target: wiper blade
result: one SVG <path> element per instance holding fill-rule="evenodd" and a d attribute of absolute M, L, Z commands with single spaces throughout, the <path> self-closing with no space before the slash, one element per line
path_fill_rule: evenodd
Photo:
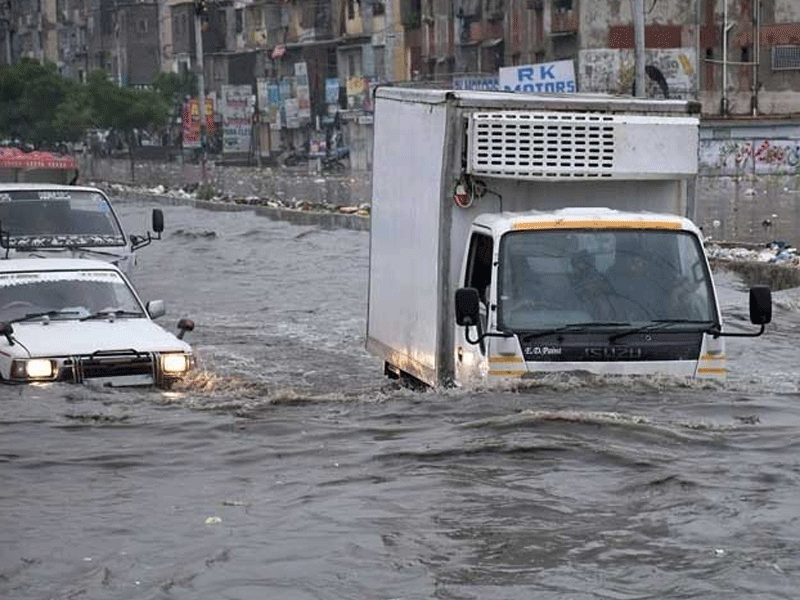
<path fill-rule="evenodd" d="M 709 327 L 714 325 L 714 321 L 704 320 L 676 319 L 654 319 L 648 324 L 609 336 L 609 342 L 615 341 L 629 335 L 642 332 L 653 331 L 677 324 L 703 325 Z"/>
<path fill-rule="evenodd" d="M 129 311 L 121 309 L 117 310 L 104 310 L 96 312 L 81 318 L 80 321 L 95 320 L 104 318 L 121 316 L 126 317 L 139 317 L 144 316 L 142 312 L 138 311 Z"/>
<path fill-rule="evenodd" d="M 63 313 L 65 311 L 55 310 L 41 312 L 29 313 L 21 317 L 19 317 L 10 321 L 12 323 L 24 322 L 26 321 L 44 317 L 52 317 Z"/>
<path fill-rule="evenodd" d="M 526 342 L 537 338 L 558 333 L 579 330 L 587 327 L 608 326 L 615 327 L 626 326 L 630 326 L 630 322 L 586 322 L 572 323 L 547 330 L 529 333 L 521 335 L 521 339 Z"/>

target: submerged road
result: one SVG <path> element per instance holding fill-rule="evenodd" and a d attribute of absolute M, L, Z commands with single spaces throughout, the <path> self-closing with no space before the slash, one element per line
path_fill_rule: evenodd
<path fill-rule="evenodd" d="M 164 238 L 141 250 L 134 280 L 144 300 L 164 298 L 169 313 L 158 321 L 172 329 L 182 315 L 194 318 L 197 328 L 188 337 L 199 355 L 199 370 L 185 385 L 171 391 L 96 389 L 69 385 L 0 388 L 0 597 L 12 599 L 385 599 L 794 598 L 800 581 L 800 458 L 800 377 L 795 333 L 800 325 L 800 291 L 775 292 L 774 323 L 761 339 L 728 339 L 731 373 L 728 383 L 587 379 L 566 375 L 499 390 L 412 392 L 382 378 L 382 364 L 364 351 L 368 233 L 296 225 L 254 216 L 251 212 L 213 212 L 170 205 Z M 746 289 L 732 274 L 716 274 L 729 326 L 746 327 Z M 118 205 L 127 227 L 133 234 L 145 231 L 153 203 L 133 201 Z"/>

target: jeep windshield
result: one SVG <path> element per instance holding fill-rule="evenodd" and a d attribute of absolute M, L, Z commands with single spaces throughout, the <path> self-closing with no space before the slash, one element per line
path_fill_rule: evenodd
<path fill-rule="evenodd" d="M 89 190 L 39 189 L 16 189 L 0 191 L 0 227 L 3 233 L 0 242 L 12 248 L 36 249 L 70 247 L 121 246 L 126 243 L 118 220 L 105 196 L 98 192 Z"/>
<path fill-rule="evenodd" d="M 107 314 L 113 318 L 145 317 L 144 309 L 126 282 L 117 272 L 109 270 L 68 270 L 64 271 L 12 272 L 0 273 L 0 322 L 35 320 L 45 318 L 54 319 L 79 319 L 92 315 Z"/>
<path fill-rule="evenodd" d="M 657 322 L 659 330 L 681 330 L 707 328 L 718 320 L 709 271 L 697 236 L 687 231 L 618 229 L 572 230 L 565 229 L 549 231 L 520 231 L 507 233 L 501 242 L 498 281 L 498 321 L 501 331 L 558 331 L 569 324 L 570 331 L 580 327 L 602 325 L 639 328 Z"/>

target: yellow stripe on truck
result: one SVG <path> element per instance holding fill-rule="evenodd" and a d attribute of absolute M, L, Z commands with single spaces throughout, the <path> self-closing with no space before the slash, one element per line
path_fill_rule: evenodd
<path fill-rule="evenodd" d="M 698 374 L 711 375 L 723 375 L 727 374 L 728 370 L 727 368 L 702 367 L 701 367 L 699 367 L 697 371 Z"/>
<path fill-rule="evenodd" d="M 521 376 L 527 372 L 524 370 L 490 370 L 489 373 L 490 376 L 501 376 L 506 377 L 517 376 Z"/>
<path fill-rule="evenodd" d="M 516 356 L 492 356 L 488 359 L 490 363 L 522 363 L 524 362 L 523 358 Z"/>
<path fill-rule="evenodd" d="M 601 219 L 595 220 L 576 220 L 561 219 L 553 221 L 525 221 L 514 223 L 511 229 L 518 230 L 561 229 L 667 229 L 674 230 L 683 228 L 681 221 L 659 220 L 626 220 L 622 221 Z"/>

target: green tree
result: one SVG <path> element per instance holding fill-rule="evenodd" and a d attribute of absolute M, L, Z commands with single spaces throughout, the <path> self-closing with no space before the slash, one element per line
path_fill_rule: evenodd
<path fill-rule="evenodd" d="M 197 93 L 197 78 L 195 73 L 187 72 L 183 74 L 169 73 L 160 73 L 154 78 L 153 87 L 167 102 L 182 102 L 186 96 L 195 96 Z"/>
<path fill-rule="evenodd" d="M 80 138 L 89 118 L 89 113 L 82 107 L 79 86 L 60 75 L 52 63 L 43 64 L 29 59 L 24 59 L 12 66 L 0 66 L 0 135 L 17 140 L 23 145 L 29 145 L 38 148 L 53 148 L 62 142 L 74 141 Z"/>
<path fill-rule="evenodd" d="M 112 82 L 103 71 L 94 71 L 90 75 L 86 88 L 88 104 L 91 108 L 94 123 L 99 127 L 112 130 L 132 148 L 139 144 L 135 132 L 159 128 L 166 124 L 169 114 L 169 105 L 157 91 L 126 87 L 119 87 Z"/>

